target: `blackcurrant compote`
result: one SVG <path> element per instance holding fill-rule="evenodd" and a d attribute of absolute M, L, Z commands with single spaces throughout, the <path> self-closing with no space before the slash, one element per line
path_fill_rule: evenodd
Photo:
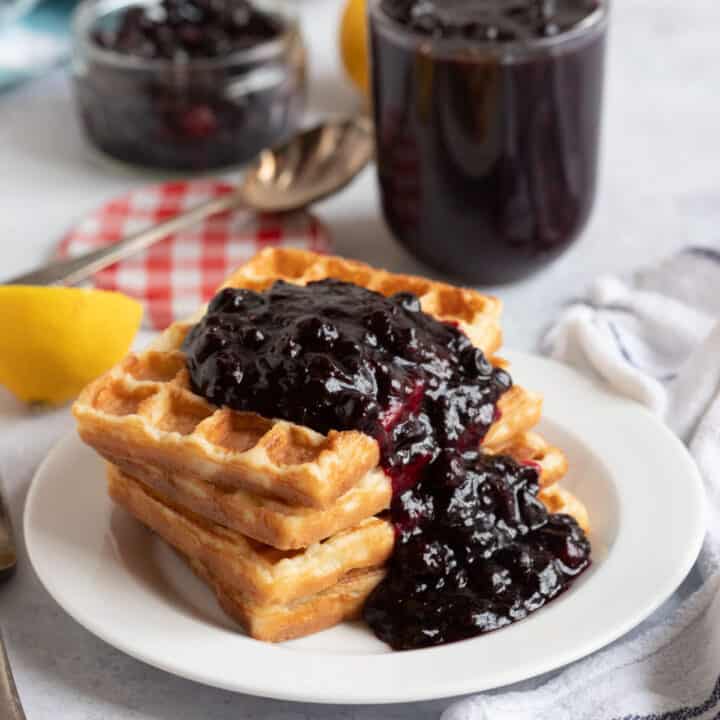
<path fill-rule="evenodd" d="M 554 259 L 576 239 L 587 222 L 594 201 L 599 140 L 608 0 L 369 0 L 378 173 L 384 216 L 395 237 L 429 265 L 475 283 L 494 284 L 523 278 Z"/>
<path fill-rule="evenodd" d="M 175 170 L 202 170 L 236 164 L 253 158 L 260 150 L 285 140 L 297 127 L 305 102 L 305 56 L 297 22 L 289 6 L 277 0 L 85 0 L 77 11 L 74 24 L 75 43 L 73 65 L 76 98 L 82 124 L 91 143 L 106 154 L 127 163 Z"/>
<path fill-rule="evenodd" d="M 380 638 L 399 650 L 453 641 L 496 629 L 528 615 L 564 590 L 590 563 L 590 545 L 572 517 L 549 514 L 538 498 L 538 472 L 534 466 L 519 464 L 511 458 L 484 454 L 477 449 L 498 412 L 496 403 L 513 382 L 507 372 L 493 366 L 458 327 L 437 320 L 422 311 L 418 298 L 406 292 L 387 297 L 350 283 L 328 279 L 301 286 L 279 281 L 263 292 L 225 288 L 213 298 L 203 319 L 190 330 L 183 345 L 193 390 L 215 404 L 296 422 L 324 433 L 330 430 L 360 430 L 378 440 L 382 466 L 393 482 L 391 513 L 397 540 L 386 578 L 371 595 L 365 607 L 365 618 Z"/>

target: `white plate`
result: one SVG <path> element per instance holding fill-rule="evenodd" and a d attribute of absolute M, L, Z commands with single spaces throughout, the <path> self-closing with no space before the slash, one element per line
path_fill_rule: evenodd
<path fill-rule="evenodd" d="M 436 648 L 392 653 L 361 624 L 345 624 L 309 637 L 275 646 L 247 638 L 219 611 L 211 594 L 159 540 L 110 503 L 106 495 L 102 462 L 73 435 L 55 447 L 38 471 L 28 497 L 25 518 L 27 546 L 37 574 L 58 603 L 82 625 L 112 645 L 152 665 L 206 684 L 273 698 L 332 703 L 377 703 L 426 700 L 497 687 L 546 672 L 589 654 L 629 631 L 661 604 L 684 579 L 699 551 L 705 527 L 704 496 L 699 474 L 682 444 L 642 407 L 611 395 L 567 367 L 530 355 L 511 353 L 513 376 L 521 383 L 545 394 L 545 417 L 540 430 L 568 454 L 572 468 L 565 484 L 587 504 L 591 515 L 594 564 L 569 591 L 524 621 L 486 636 Z"/>

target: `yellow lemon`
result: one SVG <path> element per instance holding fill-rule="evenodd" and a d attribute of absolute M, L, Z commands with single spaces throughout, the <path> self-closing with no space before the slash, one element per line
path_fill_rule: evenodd
<path fill-rule="evenodd" d="M 127 351 L 139 327 L 142 315 L 142 305 L 121 293 L 58 287 L 0 286 L 0 383 L 23 401 L 60 404 L 76 396 L 83 386 L 118 362 Z"/>
<path fill-rule="evenodd" d="M 366 0 L 348 0 L 343 12 L 340 29 L 340 50 L 344 66 L 353 83 L 365 94 L 369 95 L 368 50 L 368 45 L 366 11 Z"/>

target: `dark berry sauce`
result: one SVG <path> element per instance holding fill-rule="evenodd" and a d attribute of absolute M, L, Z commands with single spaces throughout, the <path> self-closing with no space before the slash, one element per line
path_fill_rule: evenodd
<path fill-rule="evenodd" d="M 500 627 L 528 614 L 559 593 L 589 564 L 589 543 L 570 517 L 549 515 L 537 497 L 537 469 L 503 458 L 476 451 L 497 413 L 496 402 L 511 385 L 509 374 L 492 366 L 459 328 L 425 315 L 416 296 L 404 293 L 386 297 L 349 283 L 329 279 L 300 286 L 279 281 L 263 293 L 227 288 L 215 295 L 204 318 L 191 329 L 183 345 L 193 390 L 215 404 L 296 422 L 319 431 L 359 430 L 378 439 L 382 466 L 394 482 L 391 515 L 398 537 L 387 577 L 367 601 L 365 617 L 378 636 L 396 648 L 412 648 L 453 641 Z"/>
<path fill-rule="evenodd" d="M 392 514 L 398 533 L 386 580 L 378 586 L 365 604 L 364 617 L 380 639 L 397 649 L 418 648 L 456 641 L 501 628 L 530 614 L 558 595 L 589 565 L 590 545 L 577 523 L 568 515 L 550 515 L 538 497 L 538 472 L 533 466 L 517 464 L 512 458 L 488 455 L 475 451 L 444 453 L 415 486 L 393 497 Z"/>
<path fill-rule="evenodd" d="M 459 328 L 440 322 L 422 312 L 417 297 L 401 293 L 389 298 L 350 283 L 329 279 L 300 286 L 278 281 L 265 293 L 225 288 L 213 299 L 203 320 L 191 330 L 184 344 L 194 389 L 213 403 L 289 420 L 325 433 L 331 430 L 360 430 L 379 441 L 383 466 L 395 481 L 396 488 L 407 488 L 425 465 L 434 461 L 444 447 L 472 448 L 478 444 L 493 421 L 496 401 L 512 382 L 507 372 L 494 368 Z"/>
<path fill-rule="evenodd" d="M 162 0 L 161 2 L 131 7 L 122 13 L 114 27 L 95 30 L 92 35 L 95 42 L 101 47 L 125 54 L 149 59 L 156 58 L 183 60 L 190 58 L 218 58 L 234 51 L 243 50 L 279 36 L 283 29 L 277 19 L 260 11 L 245 0 Z"/>
<path fill-rule="evenodd" d="M 600 7 L 600 0 L 381 0 L 382 9 L 389 17 L 421 34 L 446 38 L 457 37 L 482 42 L 510 42 L 536 38 L 551 37 L 576 27 Z"/>

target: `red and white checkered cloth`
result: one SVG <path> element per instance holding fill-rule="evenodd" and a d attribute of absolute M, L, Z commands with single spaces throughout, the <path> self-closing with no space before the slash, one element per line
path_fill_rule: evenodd
<path fill-rule="evenodd" d="M 91 284 L 97 288 L 122 292 L 143 302 L 146 308 L 144 323 L 147 328 L 163 329 L 173 321 L 188 315 L 209 299 L 229 272 L 267 246 L 295 247 L 326 253 L 330 248 L 330 239 L 323 225 L 311 214 L 303 212 L 282 216 L 260 216 L 251 211 L 240 209 L 213 216 L 186 231 L 168 237 L 149 248 L 96 274 Z M 208 180 L 190 180 L 143 188 L 113 200 L 83 220 L 62 239 L 59 248 L 59 256 L 73 256 L 110 244 L 222 194 L 234 191 L 231 184 Z"/>

